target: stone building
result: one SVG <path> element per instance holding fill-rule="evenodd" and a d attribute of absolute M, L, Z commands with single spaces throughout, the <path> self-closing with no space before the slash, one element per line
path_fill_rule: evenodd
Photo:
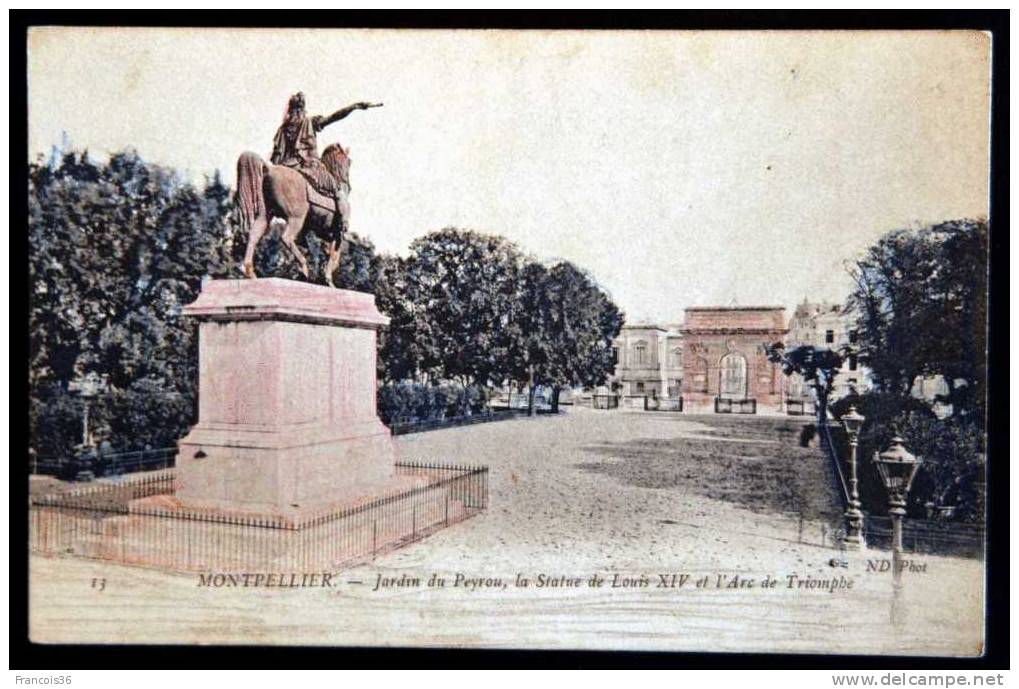
<path fill-rule="evenodd" d="M 686 309 L 684 323 L 676 326 L 642 323 L 625 324 L 615 342 L 617 365 L 611 383 L 627 407 L 643 406 L 644 396 L 668 400 L 682 397 L 684 411 L 715 411 L 717 397 L 724 403 L 751 401 L 740 410 L 773 413 L 781 411 L 785 382 L 780 367 L 767 361 L 764 345 L 783 340 L 786 334 L 784 309 L 780 307 L 696 307 Z"/>
<path fill-rule="evenodd" d="M 830 349 L 843 354 L 850 351 L 835 379 L 832 394 L 833 400 L 846 396 L 853 390 L 863 393 L 870 389 L 871 383 L 868 373 L 851 351 L 857 340 L 853 317 L 839 304 L 824 302 L 815 303 L 804 300 L 796 308 L 789 322 L 789 331 L 785 342 L 788 350 L 804 345 Z M 793 374 L 788 381 L 788 400 L 813 403 L 813 394 L 809 386 L 799 375 Z"/>
<path fill-rule="evenodd" d="M 683 386 L 684 408 L 693 411 L 708 411 L 716 409 L 716 399 L 725 405 L 747 401 L 757 413 L 779 413 L 783 411 L 785 379 L 780 366 L 768 361 L 765 345 L 784 340 L 786 334 L 785 311 L 783 307 L 767 306 L 693 307 L 685 309 L 685 320 L 680 330 L 683 338 Z"/>
<path fill-rule="evenodd" d="M 624 324 L 614 344 L 617 365 L 612 381 L 622 397 L 631 401 L 638 399 L 642 405 L 644 396 L 674 398 L 680 395 L 682 382 L 683 362 L 682 339 L 677 329 L 647 323 Z"/>

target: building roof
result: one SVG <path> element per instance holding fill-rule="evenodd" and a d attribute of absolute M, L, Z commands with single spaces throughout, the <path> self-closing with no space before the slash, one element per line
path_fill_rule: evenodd
<path fill-rule="evenodd" d="M 652 329 L 662 331 L 667 331 L 668 328 L 654 323 L 638 322 L 633 323 L 624 323 L 621 327 L 621 329 Z"/>
<path fill-rule="evenodd" d="M 684 311 L 762 311 L 785 310 L 784 306 L 769 305 L 757 306 L 702 306 L 686 307 Z"/>

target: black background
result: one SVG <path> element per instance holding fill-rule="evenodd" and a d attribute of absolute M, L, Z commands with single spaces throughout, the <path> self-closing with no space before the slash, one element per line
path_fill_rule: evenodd
<path fill-rule="evenodd" d="M 89 669 L 222 668 L 226 669 L 349 668 L 374 667 L 541 668 L 908 669 L 992 670 L 1009 668 L 1008 361 L 1008 66 L 1009 46 L 1008 11 L 691 11 L 687 12 L 611 11 L 319 11 L 313 25 L 295 20 L 310 13 L 240 10 L 207 12 L 15 11 L 10 11 L 10 199 L 11 331 L 23 336 L 10 338 L 12 383 L 10 431 L 10 669 L 60 670 L 64 668 Z M 487 650 L 215 646 L 149 646 L 41 645 L 28 641 L 27 474 L 27 406 L 19 401 L 28 398 L 28 319 L 27 204 L 27 105 L 26 48 L 27 28 L 37 25 L 383 28 L 626 29 L 666 30 L 671 29 L 977 29 L 993 33 L 990 278 L 988 481 L 986 650 L 982 658 L 960 659 L 927 657 Z"/>

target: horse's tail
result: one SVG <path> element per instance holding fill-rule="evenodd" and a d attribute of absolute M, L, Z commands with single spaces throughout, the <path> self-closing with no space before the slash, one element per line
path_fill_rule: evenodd
<path fill-rule="evenodd" d="M 266 211 L 263 189 L 263 181 L 268 169 L 267 165 L 256 153 L 246 152 L 239 157 L 237 164 L 237 201 L 240 208 L 241 225 L 244 231 L 248 231 L 256 219 Z"/>

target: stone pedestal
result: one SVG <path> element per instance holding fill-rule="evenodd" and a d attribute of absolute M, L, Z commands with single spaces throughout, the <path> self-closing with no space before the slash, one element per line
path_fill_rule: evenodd
<path fill-rule="evenodd" d="M 212 281 L 205 285 L 198 299 L 184 309 L 184 315 L 199 319 L 199 420 L 180 444 L 176 497 L 182 506 L 236 512 L 293 513 L 394 490 L 401 483 L 394 475 L 394 453 L 390 433 L 376 415 L 376 330 L 389 322 L 376 310 L 373 295 L 274 278 Z"/>

